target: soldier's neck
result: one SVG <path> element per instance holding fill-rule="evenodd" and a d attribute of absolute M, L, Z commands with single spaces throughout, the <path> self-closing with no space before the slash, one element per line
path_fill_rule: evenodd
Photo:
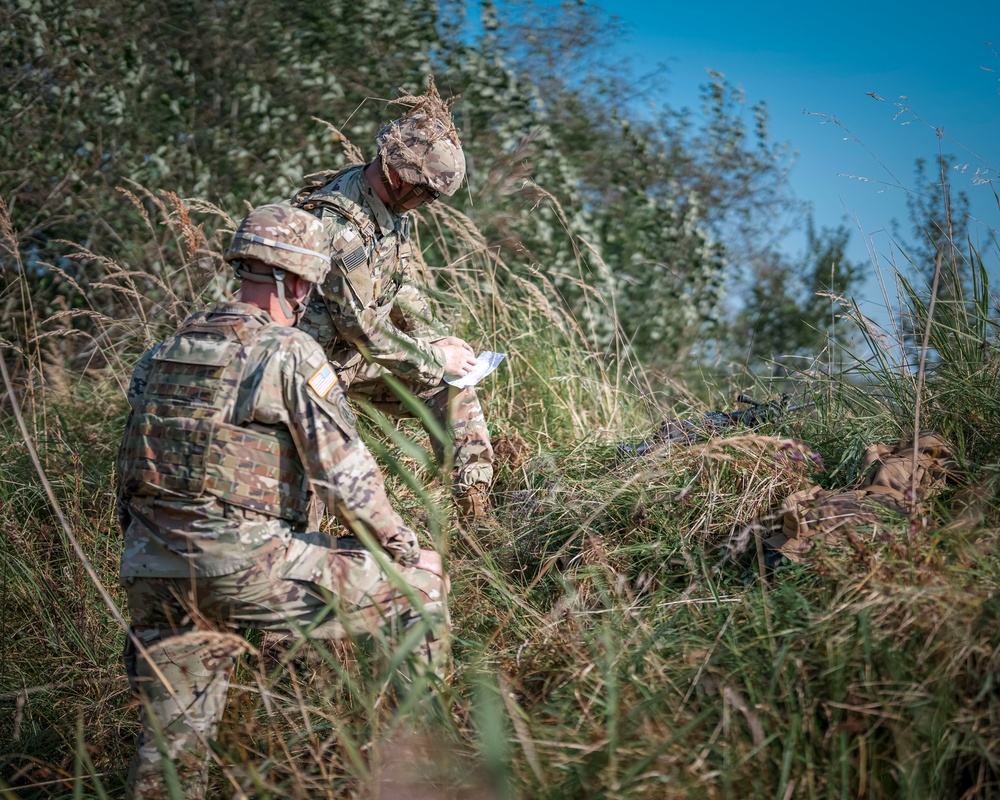
<path fill-rule="evenodd" d="M 380 162 L 376 159 L 365 166 L 364 175 L 372 189 L 381 201 L 387 205 L 392 201 L 384 183 L 384 177 L 382 173 Z"/>
<path fill-rule="evenodd" d="M 263 284 L 244 282 L 240 290 L 240 301 L 256 307 L 268 313 L 276 324 L 290 327 L 295 325 L 295 318 L 286 316 L 282 309 L 275 288 L 270 284 Z"/>

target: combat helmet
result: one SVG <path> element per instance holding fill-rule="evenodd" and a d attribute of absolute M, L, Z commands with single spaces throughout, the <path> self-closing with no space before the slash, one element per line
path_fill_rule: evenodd
<path fill-rule="evenodd" d="M 260 283 L 275 283 L 282 310 L 290 317 L 296 316 L 285 299 L 284 278 L 287 272 L 293 273 L 314 284 L 322 283 L 330 268 L 329 236 L 320 220 L 306 211 L 284 204 L 270 204 L 256 208 L 241 221 L 224 256 L 225 262 L 233 264 L 234 270 L 240 278 Z M 251 272 L 242 263 L 242 259 L 256 259 L 273 268 L 270 275 Z"/>
<path fill-rule="evenodd" d="M 383 126 L 375 136 L 384 173 L 390 167 L 407 183 L 430 188 L 436 193 L 451 196 L 456 192 L 466 175 L 466 165 L 464 153 L 450 113 L 450 103 L 441 99 L 434 85 L 433 78 L 429 78 L 427 92 L 422 96 L 403 95 L 397 102 L 411 107 L 404 116 Z"/>

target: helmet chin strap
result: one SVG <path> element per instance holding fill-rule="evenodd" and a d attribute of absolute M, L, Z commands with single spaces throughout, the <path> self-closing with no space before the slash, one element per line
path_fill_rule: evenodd
<path fill-rule="evenodd" d="M 381 167 L 380 172 L 382 183 L 390 199 L 389 207 L 394 213 L 401 214 L 409 210 L 405 206 L 406 203 L 418 197 L 422 198 L 424 193 L 420 186 L 412 185 L 408 185 L 411 187 L 405 192 L 401 192 L 398 188 L 394 186 L 389 174 L 389 167 L 382 161 L 380 156 L 380 163 Z"/>
<path fill-rule="evenodd" d="M 294 306 L 292 317 L 294 321 L 293 325 L 297 325 L 301 320 L 307 309 L 309 299 L 315 285 L 312 285 L 308 293 L 302 299 L 293 300 Z"/>

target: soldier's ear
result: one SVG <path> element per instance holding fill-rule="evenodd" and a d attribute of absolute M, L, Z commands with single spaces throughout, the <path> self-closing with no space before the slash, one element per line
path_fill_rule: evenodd
<path fill-rule="evenodd" d="M 397 171 L 389 165 L 386 170 L 388 174 L 388 180 L 392 188 L 398 190 L 404 182 Z"/>
<path fill-rule="evenodd" d="M 312 283 L 301 276 L 293 273 L 288 273 L 285 279 L 286 283 L 297 298 L 305 297 L 313 287 Z"/>

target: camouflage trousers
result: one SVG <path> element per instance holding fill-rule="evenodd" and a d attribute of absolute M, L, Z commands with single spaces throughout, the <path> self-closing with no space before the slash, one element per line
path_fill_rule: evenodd
<path fill-rule="evenodd" d="M 211 741 L 216 738 L 237 657 L 248 648 L 245 640 L 233 632 L 249 628 L 301 635 L 303 628 L 315 639 L 339 639 L 354 635 L 385 634 L 390 643 L 415 641 L 405 677 L 416 678 L 414 671 L 443 679 L 447 668 L 449 627 L 444 578 L 418 565 L 384 572 L 370 553 L 352 538 L 335 539 L 319 533 L 295 534 L 290 544 L 263 550 L 260 561 L 248 569 L 220 577 L 180 578 L 125 578 L 132 628 L 123 655 L 131 687 L 141 702 L 142 729 L 128 777 L 128 798 L 170 798 L 170 785 L 175 782 L 184 798 L 204 798 Z M 403 636 L 420 629 L 420 636 Z"/>
<path fill-rule="evenodd" d="M 404 386 L 428 408 L 444 430 L 450 435 L 454 453 L 452 465 L 452 490 L 455 495 L 462 495 L 475 485 L 488 489 L 492 483 L 494 455 L 484 415 L 474 387 L 468 387 L 460 390 L 443 383 L 433 387 L 420 386 L 400 379 Z M 339 374 L 350 398 L 365 401 L 389 416 L 414 416 L 382 377 L 388 372 L 379 365 L 362 361 L 347 368 Z M 445 445 L 428 431 L 438 464 L 445 464 Z"/>

